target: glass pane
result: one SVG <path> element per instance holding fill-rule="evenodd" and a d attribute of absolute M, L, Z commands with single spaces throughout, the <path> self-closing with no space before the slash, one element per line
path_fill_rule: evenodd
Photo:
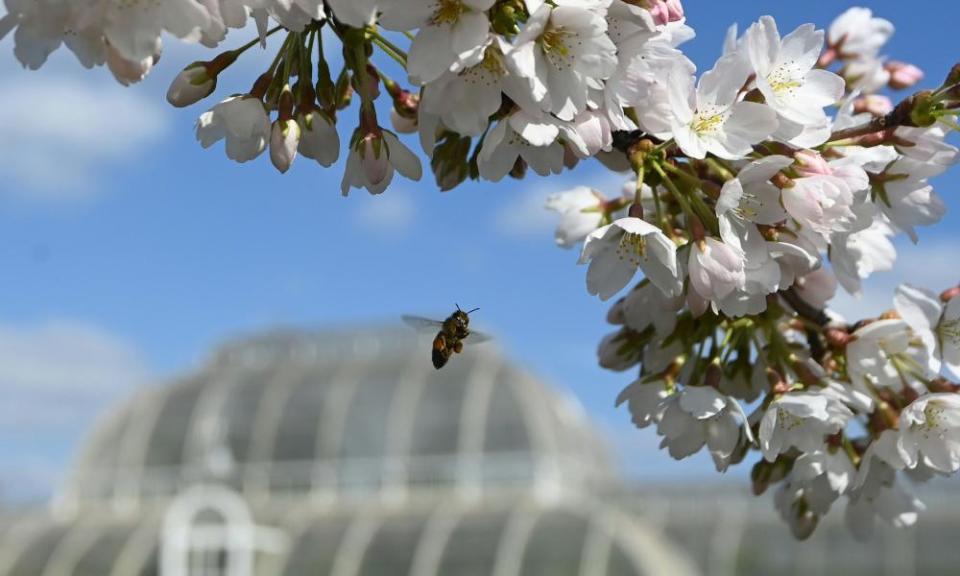
<path fill-rule="evenodd" d="M 500 379 L 494 386 L 490 400 L 485 433 L 483 475 L 486 480 L 500 482 L 526 481 L 534 476 L 534 462 L 528 429 L 521 404 L 513 385 L 503 378 L 514 377 L 510 371 L 502 370 Z"/>
<path fill-rule="evenodd" d="M 490 576 L 494 569 L 501 535 L 506 525 L 507 515 L 500 513 L 478 513 L 463 517 L 447 543 L 438 570 L 438 575 L 475 576 Z"/>
<path fill-rule="evenodd" d="M 20 551 L 20 555 L 16 562 L 6 576 L 35 576 L 42 574 L 53 552 L 70 529 L 71 525 L 51 525 L 33 536 Z"/>
<path fill-rule="evenodd" d="M 342 538 L 350 522 L 350 518 L 330 518 L 322 520 L 305 531 L 299 540 L 295 543 L 284 571 L 285 576 L 325 575 L 331 573 Z"/>
<path fill-rule="evenodd" d="M 521 574 L 525 576 L 578 576 L 580 571 L 580 558 L 589 524 L 586 519 L 564 512 L 546 512 L 537 521 L 527 543 Z"/>
<path fill-rule="evenodd" d="M 113 528 L 102 534 L 97 540 L 77 562 L 73 572 L 73 576 L 104 576 L 110 573 L 117 558 L 130 538 L 133 528 Z"/>
<path fill-rule="evenodd" d="M 361 373 L 348 408 L 338 453 L 340 484 L 346 490 L 379 485 L 382 476 L 386 444 L 386 439 L 394 393 L 401 376 L 395 365 L 378 363 Z"/>
<path fill-rule="evenodd" d="M 358 576 L 397 576 L 409 574 L 412 562 L 422 530 L 426 522 L 426 518 L 417 516 L 398 516 L 386 520 L 377 533 L 366 550 Z"/>
<path fill-rule="evenodd" d="M 226 432 L 226 441 L 232 456 L 236 462 L 248 462 L 252 436 L 256 425 L 257 415 L 264 393 L 270 385 L 271 376 L 277 374 L 280 370 L 279 365 L 268 365 L 267 367 L 242 371 L 235 382 L 231 383 L 229 392 L 225 395 L 222 410 L 224 421 L 228 426 Z"/>
<path fill-rule="evenodd" d="M 190 431 L 194 411 L 201 393 L 206 389 L 206 378 L 199 379 L 171 387 L 171 393 L 167 396 L 165 404 L 159 414 L 151 434 L 144 464 L 147 468 L 162 468 L 167 475 L 178 472 L 169 468 L 179 468 L 183 462 L 186 439 Z"/>
<path fill-rule="evenodd" d="M 442 370 L 432 370 L 428 373 L 416 412 L 412 432 L 409 477 L 410 484 L 450 483 L 456 479 L 460 422 L 464 395 L 470 368 L 477 358 L 455 356 Z"/>
<path fill-rule="evenodd" d="M 607 572 L 607 576 L 633 576 L 639 574 L 639 572 L 626 552 L 619 543 L 614 543 L 608 559 Z"/>
<path fill-rule="evenodd" d="M 280 415 L 281 420 L 277 425 L 277 433 L 270 457 L 273 461 L 271 473 L 271 487 L 276 490 L 307 489 L 311 486 L 312 464 L 316 456 L 316 444 L 320 424 L 318 420 L 324 416 L 330 383 L 338 368 L 327 365 L 320 365 L 317 369 L 304 371 L 299 382 L 294 382 L 292 390 Z"/>

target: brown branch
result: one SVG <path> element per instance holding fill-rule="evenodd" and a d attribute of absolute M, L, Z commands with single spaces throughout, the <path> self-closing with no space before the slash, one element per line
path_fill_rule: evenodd
<path fill-rule="evenodd" d="M 807 302 L 792 287 L 779 293 L 800 317 L 823 329 L 831 320 L 824 310 L 815 307 Z M 820 331 L 808 326 L 804 331 L 812 358 L 819 362 L 825 357 L 827 350 Z"/>
<path fill-rule="evenodd" d="M 902 101 L 888 114 L 876 118 L 864 124 L 834 132 L 830 137 L 829 142 L 844 140 L 895 128 L 901 126 L 915 126 L 911 116 L 916 102 L 917 96 L 925 93 L 919 93 L 909 97 Z"/>

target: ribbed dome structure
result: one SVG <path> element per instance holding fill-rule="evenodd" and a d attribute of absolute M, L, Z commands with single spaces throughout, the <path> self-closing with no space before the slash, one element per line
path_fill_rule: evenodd
<path fill-rule="evenodd" d="M 405 331 L 364 330 L 316 333 L 286 331 L 245 339 L 225 347 L 198 371 L 169 385 L 143 391 L 103 420 L 90 437 L 51 513 L 0 525 L 0 576 L 574 576 L 697 575 L 683 555 L 603 496 L 617 482 L 603 446 L 575 403 L 504 361 L 490 345 L 470 346 L 438 372 L 429 361 L 430 342 Z"/>
<path fill-rule="evenodd" d="M 549 490 L 561 485 L 575 488 L 607 482 L 612 475 L 604 447 L 583 418 L 579 405 L 502 360 L 491 343 L 470 346 L 439 372 L 429 362 L 430 342 L 401 327 L 395 331 L 349 331 L 329 333 L 277 332 L 227 345 L 201 370 L 173 384 L 141 393 L 101 423 L 86 446 L 63 493 L 63 501 L 77 503 L 107 500 L 134 502 L 171 496 L 190 484 L 215 481 L 246 494 L 279 496 L 308 493 L 333 497 L 364 496 L 371 492 L 402 493 L 437 484 L 452 485 L 472 492 L 511 486 Z"/>

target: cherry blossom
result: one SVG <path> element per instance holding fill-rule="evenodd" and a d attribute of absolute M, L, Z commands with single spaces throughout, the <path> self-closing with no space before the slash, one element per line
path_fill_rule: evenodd
<path fill-rule="evenodd" d="M 676 293 L 680 287 L 677 272 L 676 247 L 658 228 L 638 218 L 629 217 L 619 219 L 593 232 L 586 238 L 580 258 L 580 264 L 590 263 L 587 273 L 587 291 L 605 300 L 622 290 L 640 268 L 653 284 L 666 293 Z"/>

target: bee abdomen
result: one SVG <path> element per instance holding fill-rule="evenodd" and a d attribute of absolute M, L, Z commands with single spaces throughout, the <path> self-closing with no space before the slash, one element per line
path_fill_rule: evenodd
<path fill-rule="evenodd" d="M 446 336 L 441 332 L 436 337 L 433 342 L 432 353 L 432 361 L 435 368 L 438 369 L 442 368 L 448 361 L 452 353 L 451 349 L 447 345 Z"/>

